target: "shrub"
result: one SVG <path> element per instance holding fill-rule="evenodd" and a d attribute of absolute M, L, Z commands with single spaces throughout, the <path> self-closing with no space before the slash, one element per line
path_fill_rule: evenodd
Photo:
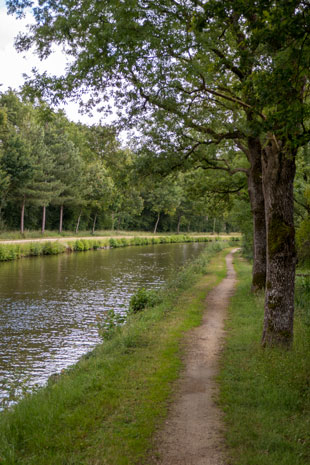
<path fill-rule="evenodd" d="M 66 249 L 65 245 L 55 241 L 56 242 L 48 242 L 44 243 L 42 250 L 42 253 L 45 255 L 55 255 L 64 252 Z"/>
<path fill-rule="evenodd" d="M 26 255 L 34 256 L 38 256 L 42 254 L 43 252 L 43 244 L 39 242 L 32 242 L 34 243 L 30 243 L 28 250 L 23 250 L 23 253 Z"/>
<path fill-rule="evenodd" d="M 99 335 L 103 340 L 107 340 L 112 339 L 117 330 L 125 321 L 127 315 L 116 312 L 112 309 L 111 309 L 104 313 L 103 317 L 97 317 L 97 326 Z"/>
<path fill-rule="evenodd" d="M 109 242 L 109 246 L 113 248 L 116 247 L 117 247 L 117 243 L 116 239 L 112 238 L 110 238 Z"/>
<path fill-rule="evenodd" d="M 151 239 L 151 243 L 154 244 L 159 244 L 160 242 L 160 238 L 156 237 L 152 237 Z"/>
<path fill-rule="evenodd" d="M 141 288 L 131 297 L 129 307 L 129 313 L 137 313 L 143 310 L 147 307 L 153 307 L 159 303 L 160 302 L 160 298 L 158 297 L 158 293 L 154 290 L 148 290 L 144 288 Z"/>
<path fill-rule="evenodd" d="M 76 240 L 73 245 L 73 250 L 76 251 L 83 251 L 84 249 L 84 244 L 82 240 Z"/>
<path fill-rule="evenodd" d="M 11 244 L 4 244 L 0 245 L 0 261 L 6 261 L 13 260 L 20 257 L 21 255 L 20 247 L 19 245 Z"/>
<path fill-rule="evenodd" d="M 240 244 L 240 238 L 238 237 L 231 237 L 228 242 L 229 245 L 231 246 L 235 246 Z"/>

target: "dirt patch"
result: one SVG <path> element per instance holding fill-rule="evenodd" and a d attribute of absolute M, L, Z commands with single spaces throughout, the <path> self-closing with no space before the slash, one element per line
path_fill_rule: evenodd
<path fill-rule="evenodd" d="M 229 299 L 234 291 L 236 278 L 232 263 L 232 255 L 237 249 L 226 256 L 227 270 L 227 276 L 221 283 L 208 294 L 206 301 L 206 310 L 201 326 L 190 332 L 187 344 L 185 360 L 185 369 L 181 377 L 175 400 L 172 404 L 163 430 L 157 434 L 155 451 L 152 458 L 154 464 L 167 465 L 225 465 L 225 447 L 223 439 L 223 427 L 221 413 L 215 402 L 218 392 L 218 388 L 215 380 L 219 367 L 219 355 L 223 345 L 224 331 L 224 322 Z"/>

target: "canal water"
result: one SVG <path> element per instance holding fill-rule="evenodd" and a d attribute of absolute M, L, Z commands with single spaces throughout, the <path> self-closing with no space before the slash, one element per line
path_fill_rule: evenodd
<path fill-rule="evenodd" d="M 6 402 L 9 392 L 13 392 L 12 386 L 25 387 L 44 384 L 49 376 L 77 362 L 79 358 L 100 342 L 96 322 L 109 308 L 121 313 L 128 308 L 130 297 L 139 287 L 160 288 L 171 275 L 187 261 L 196 257 L 206 245 L 202 243 L 187 243 L 185 244 L 170 244 L 102 250 L 24 259 L 0 264 L 0 404 Z"/>

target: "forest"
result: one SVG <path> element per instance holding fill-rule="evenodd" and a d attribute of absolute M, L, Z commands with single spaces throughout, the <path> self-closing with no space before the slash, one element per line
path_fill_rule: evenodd
<path fill-rule="evenodd" d="M 167 177 L 146 168 L 145 156 L 132 148 L 122 146 L 117 137 L 116 127 L 97 125 L 91 126 L 70 122 L 62 111 L 55 111 L 45 103 L 35 105 L 14 91 L 10 90 L 0 94 L 1 135 L 0 162 L 1 183 L 0 206 L 0 226 L 2 231 L 20 229 L 21 235 L 26 230 L 40 229 L 43 235 L 47 229 L 61 233 L 66 230 L 78 233 L 80 229 L 94 233 L 96 229 L 138 230 L 155 232 L 206 231 L 214 233 L 225 232 L 238 229 L 229 216 L 230 195 L 213 193 L 205 182 L 198 191 L 197 183 L 203 174 L 192 172 L 176 172 Z"/>

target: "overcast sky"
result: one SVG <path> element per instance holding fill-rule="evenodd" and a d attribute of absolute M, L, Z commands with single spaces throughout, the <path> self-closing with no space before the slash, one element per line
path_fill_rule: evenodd
<path fill-rule="evenodd" d="M 31 74 L 31 69 L 35 67 L 42 71 L 47 70 L 54 74 L 61 74 L 65 66 L 66 61 L 61 52 L 54 53 L 48 60 L 41 63 L 33 53 L 17 53 L 14 47 L 14 38 L 21 30 L 25 30 L 25 25 L 31 21 L 31 17 L 22 20 L 18 20 L 13 17 L 6 14 L 5 0 L 0 0 L 0 78 L 1 90 L 4 91 L 10 87 L 17 90 L 23 83 L 22 73 Z M 74 121 L 81 121 L 87 124 L 94 124 L 100 121 L 100 115 L 91 118 L 78 113 L 78 104 L 68 103 L 64 108 L 67 114 L 68 118 Z"/>

